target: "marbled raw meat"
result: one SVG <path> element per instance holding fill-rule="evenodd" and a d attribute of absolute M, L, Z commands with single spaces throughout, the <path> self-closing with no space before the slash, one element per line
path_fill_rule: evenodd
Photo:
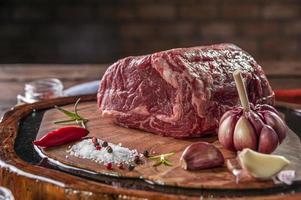
<path fill-rule="evenodd" d="M 236 69 L 240 69 L 245 80 L 250 102 L 255 103 L 263 103 L 274 104 L 274 94 L 262 69 L 250 55 L 238 47 L 232 44 L 218 44 L 216 45 L 173 49 L 142 56 L 133 56 L 122 59 L 110 66 L 102 78 L 98 93 L 98 106 L 100 111 L 103 116 L 111 117 L 116 124 L 127 127 L 140 129 L 165 136 L 169 136 L 178 138 L 187 137 L 195 137 L 202 136 L 209 133 L 215 133 L 219 119 L 223 113 L 232 107 L 239 104 L 239 100 L 232 74 Z"/>

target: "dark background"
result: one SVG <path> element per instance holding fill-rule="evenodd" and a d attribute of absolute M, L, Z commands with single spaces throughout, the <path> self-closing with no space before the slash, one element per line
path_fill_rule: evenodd
<path fill-rule="evenodd" d="M 185 47 L 222 42 L 231 42 L 240 46 L 252 54 L 258 61 L 269 60 L 300 60 L 301 42 L 301 1 L 295 0 L 202 0 L 126 0 L 13 0 L 2 1 L 0 3 L 0 63 L 101 63 L 112 62 L 123 56 L 144 54 L 177 47 Z"/>

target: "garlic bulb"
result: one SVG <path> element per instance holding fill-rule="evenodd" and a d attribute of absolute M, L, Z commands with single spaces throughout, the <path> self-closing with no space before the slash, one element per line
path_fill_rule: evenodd
<path fill-rule="evenodd" d="M 253 105 L 249 103 L 245 88 L 241 77 L 240 72 L 235 72 L 234 76 L 238 91 L 240 99 L 242 103 L 243 107 L 236 107 L 228 111 L 222 116 L 220 120 L 218 134 L 218 138 L 220 142 L 226 149 L 233 150 L 242 150 L 245 148 L 249 148 L 262 153 L 269 153 L 273 152 L 276 148 L 284 139 L 286 137 L 287 127 L 279 115 L 275 108 L 269 105 L 265 104 L 253 106 Z"/>
<path fill-rule="evenodd" d="M 276 148 L 283 140 L 286 137 L 287 127 L 278 114 L 273 112 L 269 110 L 260 110 L 256 107 L 248 112 L 243 112 L 243 108 L 237 108 L 233 111 L 231 110 L 225 113 L 226 117 L 222 117 L 223 121 L 221 119 L 218 132 L 218 138 L 220 142 L 226 149 L 233 150 L 241 150 L 245 148 L 249 148 L 257 151 L 263 153 L 269 153 L 273 152 Z M 241 109 L 241 112 L 237 112 L 237 109 Z"/>

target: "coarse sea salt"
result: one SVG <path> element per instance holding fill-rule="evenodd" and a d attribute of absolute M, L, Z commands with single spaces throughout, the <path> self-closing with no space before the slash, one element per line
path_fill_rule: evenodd
<path fill-rule="evenodd" d="M 120 143 L 116 145 L 112 143 L 108 143 L 108 145 L 112 147 L 113 152 L 112 153 L 108 153 L 107 148 L 103 147 L 99 150 L 98 151 L 90 138 L 89 139 L 85 139 L 77 143 L 70 147 L 67 151 L 70 155 L 75 156 L 81 158 L 93 160 L 95 162 L 106 165 L 106 164 L 110 163 L 115 164 L 123 163 L 128 165 L 134 163 L 135 157 L 140 155 L 136 149 L 132 150 L 125 147 L 122 147 Z M 104 141 L 99 139 L 97 140 L 101 147 L 101 145 Z"/>

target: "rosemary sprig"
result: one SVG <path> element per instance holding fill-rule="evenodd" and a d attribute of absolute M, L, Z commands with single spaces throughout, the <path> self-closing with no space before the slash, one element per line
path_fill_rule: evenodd
<path fill-rule="evenodd" d="M 166 166 L 172 166 L 171 160 L 170 162 L 167 158 L 175 154 L 173 153 L 175 152 L 171 152 L 171 153 L 162 154 L 154 156 L 149 157 L 149 159 L 157 161 L 155 162 L 156 163 L 152 165 L 155 167 L 158 166 L 162 164 Z"/>
<path fill-rule="evenodd" d="M 56 124 L 70 125 L 71 124 L 78 124 L 85 128 L 86 128 L 86 122 L 88 122 L 88 119 L 86 119 L 78 114 L 78 110 L 77 108 L 80 101 L 80 97 L 76 102 L 74 106 L 74 112 L 66 110 L 60 107 L 56 106 L 54 107 L 63 113 L 71 119 L 65 120 L 61 120 L 53 122 Z"/>

